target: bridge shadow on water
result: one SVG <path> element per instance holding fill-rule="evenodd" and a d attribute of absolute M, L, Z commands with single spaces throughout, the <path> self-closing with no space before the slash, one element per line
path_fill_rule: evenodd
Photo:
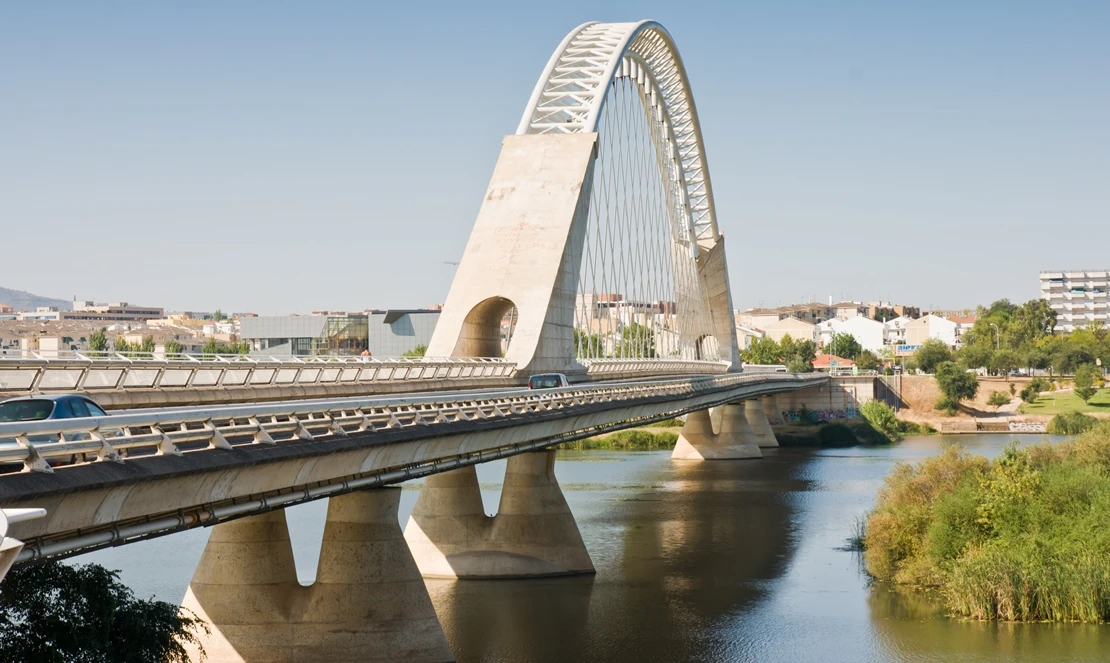
<path fill-rule="evenodd" d="M 641 466 L 625 485 L 578 491 L 564 476 L 564 488 L 598 572 L 596 576 L 510 581 L 428 581 L 429 591 L 458 661 L 706 661 L 725 625 L 735 620 L 767 595 L 768 585 L 783 575 L 795 546 L 793 492 L 807 489 L 807 481 L 798 478 L 799 463 L 808 462 L 796 456 L 776 456 L 773 452 L 762 461 L 674 462 L 655 456 Z"/>

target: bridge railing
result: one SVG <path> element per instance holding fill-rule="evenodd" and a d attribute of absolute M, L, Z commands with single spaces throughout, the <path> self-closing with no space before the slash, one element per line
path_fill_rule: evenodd
<path fill-rule="evenodd" d="M 501 418 L 601 403 L 610 404 L 657 396 L 674 398 L 691 397 L 707 391 L 764 383 L 780 387 L 792 383 L 797 389 L 827 379 L 821 375 L 732 375 L 646 382 L 610 382 L 548 390 L 511 389 L 485 392 L 309 400 L 232 406 L 169 408 L 126 411 L 115 416 L 5 423 L 0 423 L 0 463 L 22 463 L 24 471 L 53 472 L 52 466 L 123 460 L 131 456 L 172 455 L 251 444 L 271 445 L 294 440 L 311 440 L 321 437 L 341 437 L 383 429 Z"/>
<path fill-rule="evenodd" d="M 245 387 L 363 384 L 369 383 L 512 377 L 517 365 L 500 358 L 442 358 L 420 357 L 375 358 L 363 357 L 314 357 L 230 355 L 200 355 L 145 353 L 88 353 L 60 351 L 54 354 L 37 353 L 16 357 L 0 357 L 0 392 L 19 393 L 86 390 Z"/>
<path fill-rule="evenodd" d="M 726 373 L 731 365 L 727 362 L 661 358 L 630 359 L 599 358 L 597 359 L 580 359 L 579 362 L 587 366 L 588 374 L 601 376 L 615 374 L 630 375 L 689 374 L 713 374 Z"/>

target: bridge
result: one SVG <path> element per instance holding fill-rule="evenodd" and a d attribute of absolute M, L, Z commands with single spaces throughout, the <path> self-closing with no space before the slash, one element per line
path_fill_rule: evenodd
<path fill-rule="evenodd" d="M 507 137 L 425 358 L 380 360 L 101 355 L 43 356 L 0 361 L 0 392 L 83 391 L 120 410 L 99 418 L 0 423 L 0 461 L 15 471 L 0 475 L 0 502 L 10 513 L 4 557 L 19 564 L 71 555 L 198 527 L 213 529 L 183 604 L 213 627 L 205 644 L 211 661 L 444 661 L 452 658 L 421 577 L 513 578 L 592 573 L 594 567 L 553 472 L 554 447 L 567 441 L 686 415 L 673 456 L 678 461 L 757 459 L 775 440 L 769 421 L 779 417 L 778 395 L 819 387 L 825 376 L 741 372 L 725 255 L 693 96 L 675 44 L 662 25 L 647 22 L 579 25 L 560 43 L 538 80 L 516 132 Z M 322 497 L 330 499 L 317 581 L 309 588 L 297 584 L 283 508 Z M 499 512 L 485 515 L 474 466 L 498 458 L 508 458 Z M 398 482 L 427 477 L 405 530 L 397 520 Z M 565 373 L 573 386 L 546 391 L 521 388 L 529 375 L 542 372 Z"/>

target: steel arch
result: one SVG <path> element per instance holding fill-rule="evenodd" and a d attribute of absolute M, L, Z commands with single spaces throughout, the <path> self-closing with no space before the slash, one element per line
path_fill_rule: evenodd
<path fill-rule="evenodd" d="M 612 83 L 618 78 L 629 77 L 639 84 L 663 123 L 681 181 L 679 189 L 685 196 L 683 201 L 690 227 L 700 247 L 710 249 L 717 243 L 719 236 L 710 178 L 700 126 L 688 78 L 673 39 L 661 24 L 646 20 L 635 23 L 584 23 L 570 32 L 551 56 L 533 91 L 516 133 L 525 134 L 595 132 Z"/>

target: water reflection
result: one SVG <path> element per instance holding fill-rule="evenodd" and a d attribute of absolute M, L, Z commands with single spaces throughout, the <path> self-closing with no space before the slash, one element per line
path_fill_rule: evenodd
<path fill-rule="evenodd" d="M 1010 438 L 1004 434 L 918 437 L 890 447 L 827 450 L 778 449 L 759 461 L 674 463 L 666 453 L 574 452 L 561 454 L 555 469 L 597 571 L 597 576 L 518 581 L 428 581 L 428 589 L 458 661 L 603 661 L 615 663 L 650 661 L 756 661 L 770 663 L 885 661 L 982 663 L 1005 660 L 1026 663 L 1110 661 L 1110 630 L 1107 626 L 979 623 L 948 618 L 927 596 L 900 593 L 883 584 L 869 584 L 855 553 L 843 549 L 857 519 L 871 507 L 877 490 L 895 462 L 915 462 L 940 452 L 946 444 L 960 444 L 979 454 L 996 455 Z M 123 571 L 123 579 L 140 595 L 180 601 L 208 532 L 196 531 L 85 556 Z M 300 582 L 312 582 L 326 506 L 322 501 L 287 511 Z M 505 462 L 478 467 L 486 512 L 495 511 Z M 401 524 L 405 522 L 419 491 L 404 490 L 401 499 Z M 1025 436 L 1023 442 L 1039 442 L 1040 436 Z"/>

